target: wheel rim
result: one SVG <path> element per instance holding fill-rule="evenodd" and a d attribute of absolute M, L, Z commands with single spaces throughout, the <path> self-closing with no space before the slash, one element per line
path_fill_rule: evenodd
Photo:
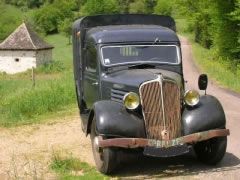
<path fill-rule="evenodd" d="M 103 159 L 103 150 L 98 148 L 98 146 L 96 142 L 96 134 L 95 132 L 91 134 L 92 150 L 95 162 L 98 169 L 100 169 L 102 166 L 104 162 Z"/>

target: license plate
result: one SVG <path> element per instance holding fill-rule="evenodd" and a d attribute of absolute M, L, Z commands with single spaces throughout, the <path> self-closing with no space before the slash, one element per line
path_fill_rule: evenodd
<path fill-rule="evenodd" d="M 145 147 L 144 150 L 143 154 L 147 156 L 162 157 L 169 157 L 176 156 L 188 153 L 189 151 L 189 149 L 187 145 L 185 143 L 184 145 L 174 146 L 173 146 L 166 148 L 162 147 L 164 148 L 150 147 Z"/>

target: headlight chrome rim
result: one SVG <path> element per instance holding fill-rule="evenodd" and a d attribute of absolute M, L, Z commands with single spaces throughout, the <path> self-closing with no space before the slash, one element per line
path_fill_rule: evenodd
<path fill-rule="evenodd" d="M 138 94 L 134 92 L 130 92 L 126 94 L 125 94 L 123 98 L 123 103 L 126 108 L 130 110 L 134 110 L 138 108 L 140 104 L 140 98 Z M 135 101 L 133 102 L 126 102 L 128 101 Z M 134 98 L 136 99 L 133 99 Z"/>
<path fill-rule="evenodd" d="M 198 91 L 196 90 L 189 90 L 185 92 L 184 97 L 184 101 L 187 105 L 191 107 L 195 106 L 199 103 L 200 99 L 200 95 Z M 191 93 L 193 94 L 189 96 L 191 97 L 188 97 L 190 99 L 187 99 L 187 97 L 189 94 L 190 93 Z M 194 99 L 196 100 L 193 100 Z"/>

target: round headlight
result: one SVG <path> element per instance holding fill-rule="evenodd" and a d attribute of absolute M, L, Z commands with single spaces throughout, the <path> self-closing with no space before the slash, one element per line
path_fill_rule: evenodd
<path fill-rule="evenodd" d="M 184 96 L 184 100 L 186 104 L 190 106 L 194 106 L 198 104 L 199 102 L 200 97 L 199 93 L 195 90 L 188 90 L 185 94 Z"/>
<path fill-rule="evenodd" d="M 123 101 L 124 104 L 127 109 L 132 110 L 136 109 L 139 105 L 140 104 L 140 100 L 138 94 L 137 94 L 133 92 L 130 92 L 128 93 L 124 96 Z"/>

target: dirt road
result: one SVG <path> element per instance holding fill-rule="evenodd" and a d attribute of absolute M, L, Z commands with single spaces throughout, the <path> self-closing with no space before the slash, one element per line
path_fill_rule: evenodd
<path fill-rule="evenodd" d="M 76 116 L 64 117 L 54 123 L 45 124 L 20 127 L 8 129 L 0 128 L 0 179 L 17 178 L 31 179 L 37 177 L 47 179 L 56 179 L 55 173 L 48 169 L 53 154 L 61 152 L 67 153 L 71 153 L 71 156 L 79 158 L 83 161 L 85 161 L 94 166 L 91 150 L 90 141 L 81 131 L 79 117 L 76 113 Z M 222 162 L 218 165 L 213 167 L 204 165 L 197 161 L 193 153 L 174 158 L 160 159 L 145 158 L 132 161 L 125 165 L 117 172 L 118 176 L 132 179 L 141 178 L 147 178 L 151 179 L 167 177 L 175 179 L 193 179 L 239 179 L 238 174 L 240 171 L 240 142 L 239 138 L 240 134 L 240 96 L 231 92 L 218 87 L 215 83 L 210 82 L 207 93 L 214 95 L 220 100 L 224 107 L 227 118 L 227 128 L 231 130 L 231 135 L 228 139 L 228 143 L 227 152 Z M 185 38 L 181 38 L 182 44 L 185 79 L 188 81 L 187 88 L 193 88 L 197 89 L 197 80 L 199 73 L 192 60 L 192 55 L 191 46 Z"/>

